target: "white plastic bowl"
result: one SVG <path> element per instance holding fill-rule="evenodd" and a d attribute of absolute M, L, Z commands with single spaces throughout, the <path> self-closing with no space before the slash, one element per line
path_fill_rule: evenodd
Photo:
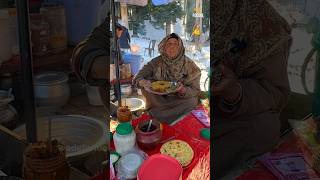
<path fill-rule="evenodd" d="M 96 150 L 107 142 L 107 125 L 101 121 L 97 120 L 93 118 L 79 115 L 60 115 L 56 116 L 53 116 L 37 119 L 37 131 L 38 141 L 46 141 L 48 136 L 48 118 L 50 118 L 52 123 L 51 125 L 52 129 L 51 131 L 52 135 L 52 139 L 57 139 L 61 143 L 66 146 L 66 154 L 67 158 L 77 159 L 77 157 L 85 156 L 90 153 Z M 22 137 L 26 139 L 26 129 L 24 124 L 16 129 L 14 131 Z"/>
<path fill-rule="evenodd" d="M 142 99 L 136 98 L 124 98 L 123 97 L 122 102 L 123 107 L 125 105 L 129 107 L 127 108 L 131 109 L 129 110 L 133 112 L 143 109 L 145 107 L 145 103 Z"/>

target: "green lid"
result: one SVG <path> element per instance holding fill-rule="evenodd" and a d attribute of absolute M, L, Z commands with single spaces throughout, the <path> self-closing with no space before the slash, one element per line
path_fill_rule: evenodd
<path fill-rule="evenodd" d="M 200 132 L 201 136 L 206 139 L 209 140 L 210 140 L 210 129 L 208 128 L 203 128 Z"/>
<path fill-rule="evenodd" d="M 133 130 L 133 129 L 130 123 L 121 123 L 117 126 L 116 131 L 116 133 L 120 135 L 126 135 L 130 134 Z"/>

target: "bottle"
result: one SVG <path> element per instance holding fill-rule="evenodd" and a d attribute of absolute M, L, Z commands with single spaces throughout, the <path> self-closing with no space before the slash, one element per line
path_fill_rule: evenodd
<path fill-rule="evenodd" d="M 116 152 L 122 155 L 129 151 L 134 149 L 136 142 L 136 135 L 134 130 L 130 123 L 120 123 L 117 127 L 113 137 L 114 144 L 115 146 Z"/>

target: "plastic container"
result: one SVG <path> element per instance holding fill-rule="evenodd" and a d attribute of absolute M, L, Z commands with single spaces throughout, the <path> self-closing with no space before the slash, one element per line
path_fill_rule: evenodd
<path fill-rule="evenodd" d="M 102 106 L 103 104 L 103 102 L 102 102 L 99 90 L 100 89 L 96 86 L 91 86 L 87 85 L 86 88 L 88 100 L 90 105 L 97 106 Z"/>
<path fill-rule="evenodd" d="M 115 175 L 115 171 L 113 166 L 111 162 L 110 164 L 110 180 L 115 180 L 116 176 Z"/>
<path fill-rule="evenodd" d="M 121 85 L 121 94 L 126 96 L 130 96 L 132 93 L 132 88 L 130 84 L 125 84 Z"/>
<path fill-rule="evenodd" d="M 117 175 L 118 179 L 127 179 L 125 180 L 132 179 L 136 179 L 138 170 L 143 163 L 144 161 L 147 157 L 147 155 L 141 151 L 137 150 L 134 150 L 127 153 L 121 157 L 116 165 Z"/>
<path fill-rule="evenodd" d="M 12 34 L 10 30 L 10 17 L 7 9 L 1 9 L 0 12 L 0 52 L 0 65 L 11 58 L 11 42 L 13 41 Z"/>
<path fill-rule="evenodd" d="M 161 154 L 156 154 L 154 155 L 149 157 L 140 167 L 138 171 L 137 178 L 137 180 L 182 180 L 182 175 L 183 169 L 177 160 L 169 156 Z"/>
<path fill-rule="evenodd" d="M 65 6 L 66 11 L 67 33 L 68 39 L 68 43 L 71 45 L 75 45 L 77 44 L 88 36 L 91 32 L 98 24 L 98 19 L 99 11 L 101 3 L 101 0 L 64 0 L 63 2 Z"/>
<path fill-rule="evenodd" d="M 130 64 L 131 68 L 131 72 L 133 75 L 137 74 L 142 67 L 142 56 L 140 55 L 133 54 L 127 53 L 123 55 L 123 60 L 125 64 Z"/>
<path fill-rule="evenodd" d="M 49 52 L 50 40 L 50 27 L 48 23 L 47 23 L 42 15 L 38 13 L 34 13 L 36 14 L 30 14 L 30 24 L 31 34 L 32 46 L 32 50 L 33 54 L 37 56 L 41 56 L 46 54 Z"/>
<path fill-rule="evenodd" d="M 114 144 L 115 146 L 116 152 L 122 155 L 134 149 L 136 142 L 136 135 L 130 123 L 120 123 L 117 127 L 113 137 Z"/>
<path fill-rule="evenodd" d="M 54 52 L 59 52 L 64 50 L 67 49 L 67 40 L 66 23 L 65 8 L 62 6 L 51 6 L 53 7 L 49 7 L 41 8 L 40 11 L 43 16 L 50 26 L 50 37 L 49 35 L 50 41 L 50 50 Z"/>

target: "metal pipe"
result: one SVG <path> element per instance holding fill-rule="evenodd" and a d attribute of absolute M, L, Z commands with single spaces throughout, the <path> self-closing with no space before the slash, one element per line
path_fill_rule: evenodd
<path fill-rule="evenodd" d="M 23 92 L 22 90 L 24 100 L 23 101 L 23 116 L 22 116 L 26 123 L 26 130 L 27 140 L 29 143 L 33 143 L 37 141 L 37 129 L 35 115 L 35 107 L 34 98 L 33 83 L 32 60 L 32 56 L 30 43 L 29 20 L 29 5 L 27 0 L 16 0 L 17 6 L 17 10 L 19 33 L 20 56 L 21 60 L 22 84 Z"/>
<path fill-rule="evenodd" d="M 116 53 L 116 57 L 114 62 L 115 64 L 116 73 L 116 77 L 115 90 L 116 96 L 118 99 L 118 105 L 119 107 L 122 106 L 121 97 L 120 79 L 120 69 L 119 65 L 120 51 L 119 44 L 116 31 L 116 23 L 117 19 L 115 17 L 115 1 L 113 0 L 111 0 L 111 13 L 112 23 L 113 39 L 114 43 L 113 44 L 112 51 Z"/>

